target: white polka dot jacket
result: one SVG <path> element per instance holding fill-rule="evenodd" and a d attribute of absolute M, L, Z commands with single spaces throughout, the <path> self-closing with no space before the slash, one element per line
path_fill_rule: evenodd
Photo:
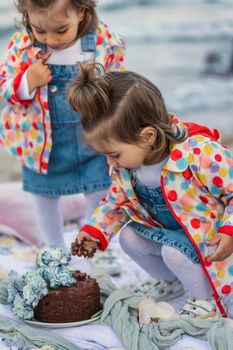
<path fill-rule="evenodd" d="M 172 213 L 181 225 L 197 250 L 202 267 L 213 290 L 213 294 L 223 316 L 225 313 L 218 296 L 233 293 L 233 255 L 223 261 L 211 263 L 204 260 L 208 253 L 205 242 L 216 235 L 226 234 L 233 235 L 233 157 L 230 151 L 219 142 L 219 134 L 216 128 L 212 130 L 206 127 L 192 123 L 181 123 L 175 115 L 172 122 L 178 126 L 179 130 L 187 132 L 188 136 L 186 140 L 181 143 L 172 144 L 170 148 L 170 155 L 161 175 L 161 186 L 164 197 Z M 133 188 L 128 170 L 121 168 L 112 170 L 113 182 L 107 194 L 93 214 L 89 221 L 82 229 L 100 240 L 102 250 L 106 249 L 111 238 L 115 234 L 130 220 L 149 226 L 159 226 L 150 216 L 146 210 L 139 202 Z"/>

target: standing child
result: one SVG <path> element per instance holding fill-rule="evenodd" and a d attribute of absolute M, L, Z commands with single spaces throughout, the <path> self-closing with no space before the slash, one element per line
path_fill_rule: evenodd
<path fill-rule="evenodd" d="M 182 293 L 181 284 L 192 296 L 182 310 L 182 314 L 195 316 L 199 315 L 214 314 L 217 305 L 224 316 L 225 312 L 220 296 L 229 296 L 233 291 L 232 277 L 233 269 L 233 158 L 230 152 L 219 143 L 219 135 L 217 131 L 192 123 L 181 123 L 176 116 L 168 112 L 161 94 L 157 87 L 144 77 L 132 72 L 113 72 L 102 75 L 96 64 L 81 66 L 81 77 L 74 81 L 69 92 L 69 100 L 74 109 L 81 112 L 85 137 L 90 145 L 99 152 L 106 154 L 108 163 L 112 169 L 113 182 L 106 197 L 77 237 L 78 244 L 82 242 L 84 238 L 99 241 L 100 249 L 105 251 L 112 236 L 121 230 L 120 243 L 125 252 L 153 277 L 164 279 L 154 292 L 158 299 L 167 299 Z M 212 255 L 208 248 L 215 246 L 216 250 Z"/>
<path fill-rule="evenodd" d="M 73 111 L 67 103 L 67 92 L 70 82 L 78 73 L 77 61 L 86 62 L 95 60 L 102 63 L 106 70 L 123 70 L 124 50 L 124 45 L 121 39 L 110 31 L 106 25 L 98 20 L 95 8 L 96 0 L 17 0 L 17 7 L 22 16 L 24 29 L 15 33 L 9 44 L 6 61 L 0 67 L 0 95 L 8 103 L 0 119 L 0 142 L 8 151 L 19 159 L 23 166 L 23 189 L 32 193 L 38 225 L 43 239 L 47 246 L 64 246 L 63 229 L 63 220 L 59 206 L 59 196 L 85 192 L 88 202 L 88 215 L 92 211 L 104 194 L 110 183 L 107 163 L 105 157 L 90 150 L 83 141 L 79 114 Z"/>

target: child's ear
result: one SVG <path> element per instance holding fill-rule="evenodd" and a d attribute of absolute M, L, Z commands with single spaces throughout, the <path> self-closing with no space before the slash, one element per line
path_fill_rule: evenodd
<path fill-rule="evenodd" d="M 155 141 L 157 136 L 157 132 L 155 128 L 148 126 L 150 127 L 145 127 L 140 133 L 140 137 L 142 141 L 146 143 L 148 146 L 152 146 L 153 145 Z"/>
<path fill-rule="evenodd" d="M 82 21 L 83 21 L 84 17 L 85 17 L 86 9 L 82 8 L 81 10 L 80 8 L 79 15 L 79 20 Z"/>

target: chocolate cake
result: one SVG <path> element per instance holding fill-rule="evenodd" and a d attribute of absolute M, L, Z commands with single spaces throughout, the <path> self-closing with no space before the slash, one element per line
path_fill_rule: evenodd
<path fill-rule="evenodd" d="M 89 319 L 97 312 L 101 309 L 100 298 L 100 289 L 95 279 L 90 277 L 83 273 L 77 271 L 72 274 L 76 281 L 77 282 L 69 286 L 59 286 L 53 289 L 50 289 L 47 295 L 42 298 L 34 310 L 34 318 L 39 321 L 51 323 L 62 323 L 80 321 Z"/>
<path fill-rule="evenodd" d="M 100 298 L 100 289 L 96 280 L 90 277 L 85 273 L 71 270 L 68 265 L 71 259 L 71 253 L 61 248 L 49 248 L 37 254 L 34 266 L 32 269 L 21 276 L 15 276 L 9 284 L 8 289 L 8 302 L 14 315 L 20 319 L 29 320 L 35 319 L 39 321 L 50 323 L 63 323 L 81 321 L 89 319 L 101 309 Z"/>

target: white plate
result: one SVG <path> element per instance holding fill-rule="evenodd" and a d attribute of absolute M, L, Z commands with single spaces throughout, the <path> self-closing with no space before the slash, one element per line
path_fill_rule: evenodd
<path fill-rule="evenodd" d="M 86 320 L 73 322 L 61 323 L 51 323 L 41 322 L 34 319 L 35 320 L 24 320 L 25 323 L 31 326 L 47 328 L 66 328 L 80 326 L 91 323 L 99 319 L 101 315 L 98 315 L 90 319 Z"/>

